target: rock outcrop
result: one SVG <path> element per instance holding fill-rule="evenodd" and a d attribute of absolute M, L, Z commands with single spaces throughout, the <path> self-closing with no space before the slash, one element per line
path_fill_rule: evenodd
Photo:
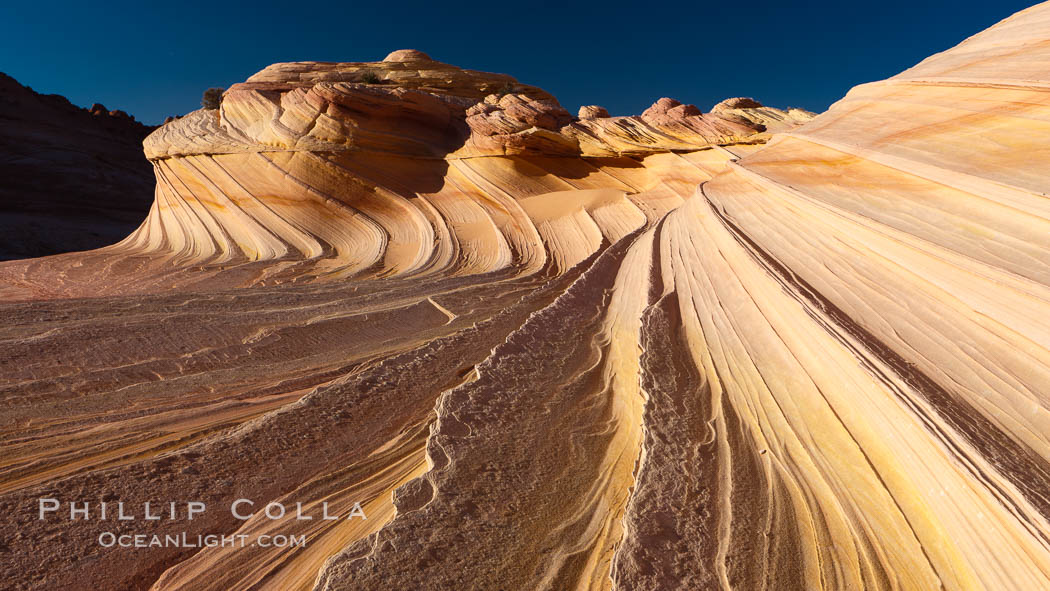
<path fill-rule="evenodd" d="M 241 286 L 262 282 L 312 281 L 327 277 L 381 277 L 428 272 L 470 261 L 467 270 L 496 269 L 524 256 L 541 262 L 549 256 L 570 267 L 592 247 L 570 254 L 538 244 L 524 245 L 530 239 L 499 226 L 483 231 L 484 249 L 465 248 L 455 230 L 441 227 L 449 217 L 504 224 L 511 215 L 517 228 L 529 214 L 517 211 L 526 197 L 568 190 L 608 189 L 622 192 L 618 205 L 654 216 L 678 203 L 738 152 L 766 140 L 762 125 L 711 115 L 664 98 L 641 117 L 604 117 L 576 120 L 549 93 L 505 75 L 465 70 L 433 60 L 417 50 L 401 50 L 377 63 L 276 63 L 226 91 L 219 110 L 202 109 L 166 123 L 144 140 L 145 154 L 156 170 L 158 194 L 146 222 L 124 241 L 100 254 L 106 261 L 140 256 L 152 270 L 131 278 L 119 265 L 101 264 L 111 272 L 89 271 L 92 294 L 156 290 L 158 285 Z M 30 296 L 84 293 L 79 270 L 89 270 L 79 255 L 39 266 L 0 269 L 11 280 L 6 290 Z M 653 197 L 640 200 L 629 195 L 655 192 Z M 595 239 L 592 229 L 586 229 L 588 242 Z M 249 279 L 248 267 L 261 273 Z"/>
<path fill-rule="evenodd" d="M 139 225 L 153 198 L 154 178 L 149 165 L 142 157 L 141 141 L 153 128 L 140 124 L 125 112 L 94 104 L 89 110 L 76 107 L 60 95 L 41 95 L 0 72 L 0 179 L 0 260 L 36 257 L 64 252 L 84 250 L 114 244 Z"/>
<path fill-rule="evenodd" d="M 763 127 L 770 132 L 786 131 L 805 123 L 816 115 L 811 112 L 797 108 L 779 109 L 766 107 L 753 99 L 744 97 L 738 97 L 725 100 L 712 107 L 711 113 L 723 118 Z"/>
<path fill-rule="evenodd" d="M 610 117 L 609 112 L 603 107 L 595 105 L 591 105 L 587 106 L 581 106 L 578 112 L 578 118 L 582 120 L 587 119 L 591 119 L 606 118 Z"/>
<path fill-rule="evenodd" d="M 1050 219 L 1044 125 L 1049 111 L 1050 3 L 1031 8 L 889 80 L 858 87 L 818 118 L 737 97 L 707 113 L 665 97 L 638 117 L 611 117 L 594 108 L 574 119 L 549 94 L 505 76 L 460 70 L 409 49 L 363 64 L 278 63 L 228 91 L 219 111 L 200 111 L 166 124 L 144 141 L 157 178 L 156 199 L 145 223 L 123 242 L 99 251 L 0 265 L 3 298 L 0 497 L 12 543 L 0 564 L 0 577 L 14 589 L 290 590 L 477 589 L 1050 589 Z M 37 519 L 40 498 L 119 500 L 129 506 L 191 498 L 215 508 L 190 521 L 112 522 Z M 136 553 L 97 544 L 99 532 L 303 536 L 307 546 L 156 547 Z M 268 518 L 258 510 L 273 501 L 317 516 L 324 506 L 344 520 Z M 242 522 L 225 509 L 238 498 L 252 499 L 257 513 Z M 345 519 L 357 502 L 369 519 Z"/>

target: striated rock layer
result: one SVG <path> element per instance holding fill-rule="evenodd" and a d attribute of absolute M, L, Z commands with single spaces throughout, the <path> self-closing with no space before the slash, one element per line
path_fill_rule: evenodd
<path fill-rule="evenodd" d="M 596 105 L 572 117 L 547 93 L 501 76 L 459 70 L 407 49 L 369 64 L 277 64 L 227 91 L 221 110 L 197 112 L 160 128 L 144 142 L 157 176 L 156 200 L 144 225 L 121 243 L 99 251 L 0 265 L 4 282 L 0 485 L 8 544 L 0 575 L 16 589 L 623 589 L 1050 589 L 1050 284 L 1044 123 L 1050 110 L 1044 64 L 1050 47 L 1050 3 L 1031 8 L 889 80 L 856 88 L 826 113 L 799 127 L 809 114 L 731 98 L 707 113 L 665 98 L 638 117 L 613 117 Z M 120 501 L 130 506 L 192 498 L 218 508 L 194 519 L 131 523 L 36 519 L 39 497 Z M 103 548 L 95 541 L 100 531 L 304 535 L 306 547 Z M 367 520 L 235 519 L 223 508 L 239 497 L 343 514 L 360 502 Z"/>
<path fill-rule="evenodd" d="M 732 158 L 769 138 L 759 117 L 717 116 L 665 97 L 640 117 L 606 117 L 575 120 L 550 94 L 505 75 L 475 72 L 432 61 L 421 53 L 403 49 L 380 63 L 278 63 L 227 90 L 220 110 L 200 110 L 163 125 L 143 142 L 157 177 L 156 198 L 146 222 L 122 243 L 88 254 L 0 268 L 1 290 L 9 299 L 154 292 L 175 288 L 210 289 L 333 279 L 426 276 L 461 276 L 514 268 L 515 274 L 568 269 L 604 245 L 677 206 Z M 785 121 L 801 121 L 799 114 L 758 107 L 740 111 L 781 113 Z"/>

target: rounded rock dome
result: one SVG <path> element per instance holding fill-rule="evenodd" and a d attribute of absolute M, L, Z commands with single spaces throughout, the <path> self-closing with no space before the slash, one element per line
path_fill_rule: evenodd
<path fill-rule="evenodd" d="M 400 49 L 392 52 L 382 60 L 385 62 L 400 62 L 423 61 L 433 61 L 428 55 L 420 51 L 412 49 Z"/>

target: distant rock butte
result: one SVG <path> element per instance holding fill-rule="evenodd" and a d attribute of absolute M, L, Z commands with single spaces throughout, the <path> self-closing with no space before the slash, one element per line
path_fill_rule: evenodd
<path fill-rule="evenodd" d="M 141 142 L 154 128 L 141 124 L 122 110 L 110 110 L 98 103 L 86 109 L 75 106 L 62 96 L 40 94 L 0 72 L 0 240 L 0 260 L 35 257 L 107 246 L 118 241 L 140 224 L 153 198 L 155 181 L 150 164 L 142 159 Z"/>
<path fill-rule="evenodd" d="M 275 64 L 227 91 L 220 110 L 195 112 L 161 127 L 143 142 L 158 180 L 147 221 L 123 242 L 97 251 L 0 264 L 0 390 L 6 394 L 0 420 L 0 507 L 6 507 L 0 577 L 8 588 L 204 591 L 531 589 L 646 590 L 1050 590 L 1050 152 L 1050 3 L 1030 8 L 889 80 L 859 86 L 820 116 L 734 97 L 706 112 L 665 97 L 637 117 L 614 117 L 594 106 L 573 117 L 549 94 L 507 76 L 462 70 L 406 49 L 380 62 Z M 192 497 L 210 508 L 195 520 L 155 521 L 151 534 L 306 535 L 307 547 L 107 548 L 98 544 L 100 521 L 40 520 L 32 509 L 41 497 L 120 500 L 127 506 Z M 226 509 L 237 498 L 344 515 L 360 501 L 368 520 L 235 519 Z M 116 532 L 138 533 L 142 523 L 106 522 Z"/>

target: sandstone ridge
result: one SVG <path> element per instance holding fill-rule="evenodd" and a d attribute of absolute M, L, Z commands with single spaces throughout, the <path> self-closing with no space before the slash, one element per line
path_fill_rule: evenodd
<path fill-rule="evenodd" d="M 601 108 L 593 112 L 605 115 L 573 117 L 550 94 L 505 75 L 466 70 L 430 59 L 417 50 L 398 50 L 380 62 L 346 63 L 302 62 L 275 64 L 228 89 L 218 112 L 203 110 L 167 124 L 145 142 L 146 154 L 152 160 L 174 156 L 284 150 L 336 151 L 357 150 L 446 158 L 527 153 L 559 156 L 640 155 L 765 139 L 752 137 L 766 128 L 766 122 L 802 123 L 813 114 L 765 108 L 738 108 L 706 115 L 690 104 L 657 112 L 672 99 L 661 99 L 642 117 L 610 117 Z"/>
<path fill-rule="evenodd" d="M 525 257 L 575 263 L 581 255 L 520 244 L 531 234 L 504 236 L 509 226 L 461 237 L 446 217 L 486 220 L 483 224 L 523 223 L 531 213 L 519 210 L 523 199 L 538 194 L 576 189 L 608 189 L 632 196 L 622 203 L 649 218 L 688 197 L 695 185 L 720 170 L 726 161 L 769 139 L 764 121 L 779 115 L 786 126 L 799 126 L 807 117 L 769 108 L 738 108 L 724 118 L 664 97 L 639 117 L 611 117 L 598 108 L 585 118 L 573 117 L 551 94 L 506 75 L 467 70 L 433 60 L 417 50 L 398 50 L 379 62 L 343 63 L 302 62 L 274 64 L 226 91 L 219 109 L 202 109 L 163 124 L 142 143 L 158 179 L 156 199 L 145 223 L 126 240 L 99 254 L 126 261 L 128 256 L 145 256 L 144 264 L 156 268 L 155 282 L 127 276 L 117 264 L 91 281 L 103 293 L 156 289 L 155 285 L 243 286 L 262 281 L 313 281 L 352 276 L 385 276 L 419 272 L 469 260 L 468 269 L 498 268 Z M 30 292 L 48 283 L 43 275 L 72 279 L 83 266 L 72 257 L 37 269 L 40 279 L 23 278 L 19 283 Z M 483 235 L 496 242 L 465 247 Z M 66 288 L 51 283 L 45 290 L 53 294 Z M 58 279 L 76 292 L 79 283 Z M 207 273 L 187 272 L 204 266 Z"/>

